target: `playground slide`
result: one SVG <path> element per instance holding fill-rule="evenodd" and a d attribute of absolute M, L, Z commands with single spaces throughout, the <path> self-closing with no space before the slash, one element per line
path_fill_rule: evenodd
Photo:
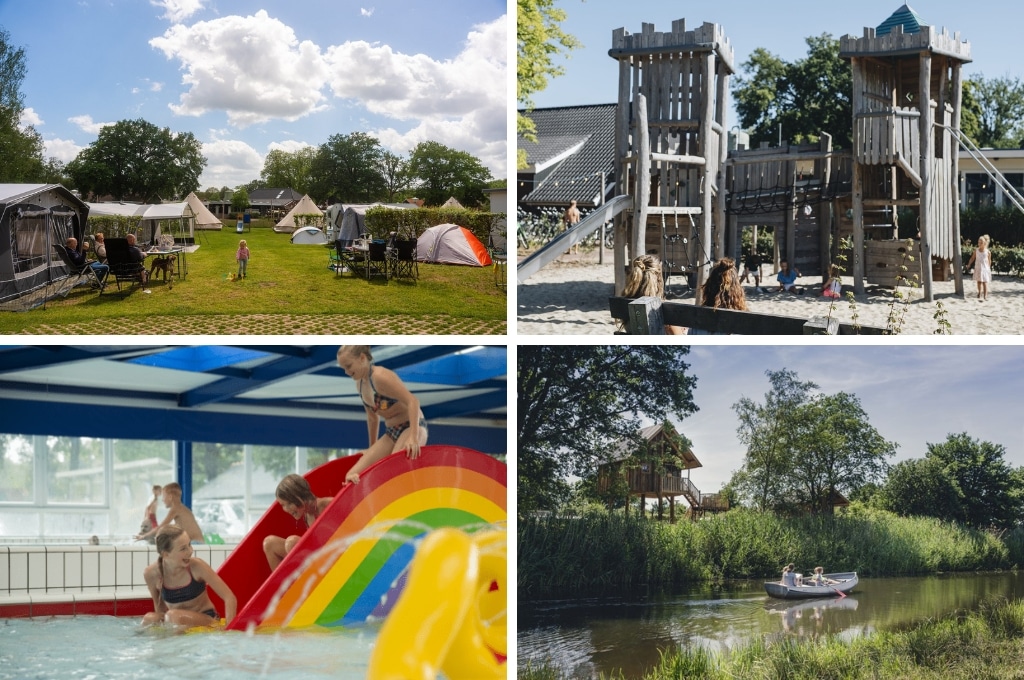
<path fill-rule="evenodd" d="M 517 280 L 520 284 L 541 269 L 557 259 L 571 247 L 581 242 L 598 229 L 606 222 L 623 211 L 632 208 L 632 197 L 628 195 L 621 195 L 596 208 L 574 227 L 560 234 L 517 265 Z"/>
<path fill-rule="evenodd" d="M 262 548 L 263 537 L 273 534 L 284 535 L 296 533 L 295 521 L 275 504 L 232 553 L 218 571 L 239 599 L 238 614 L 229 629 L 244 630 L 251 625 L 261 628 L 352 625 L 387 616 L 404 584 L 403 574 L 414 553 L 413 540 L 439 527 L 463 527 L 469 530 L 507 520 L 506 466 L 484 454 L 457 446 L 424 446 L 417 460 L 408 460 L 403 451 L 393 454 L 362 472 L 360 483 L 342 486 L 328 507 L 274 572 L 270 573 Z M 354 461 L 346 458 L 326 464 L 306 475 L 316 496 L 328 495 L 338 487 Z"/>

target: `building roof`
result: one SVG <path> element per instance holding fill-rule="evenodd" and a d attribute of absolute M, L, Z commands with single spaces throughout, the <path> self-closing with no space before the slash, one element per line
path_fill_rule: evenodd
<path fill-rule="evenodd" d="M 905 3 L 889 17 L 877 27 L 875 32 L 876 36 L 881 36 L 890 34 L 895 26 L 902 26 L 903 34 L 920 33 L 922 25 L 928 25 L 923 22 L 918 14 Z"/>
<path fill-rule="evenodd" d="M 518 147 L 526 151 L 528 164 L 535 175 L 540 177 L 533 188 L 519 203 L 530 205 L 568 205 L 571 200 L 576 200 L 581 207 L 593 206 L 600 192 L 601 181 L 599 172 L 606 172 L 606 188 L 611 188 L 614 165 L 614 131 L 616 104 L 543 108 L 520 112 L 534 122 L 537 142 L 527 141 L 521 135 L 517 140 Z M 525 179 L 524 174 L 531 174 L 520 172 L 520 182 Z"/>
<path fill-rule="evenodd" d="M 666 422 L 649 426 L 641 429 L 640 434 L 641 438 L 648 442 L 652 442 L 657 436 L 667 429 L 673 435 L 678 434 L 670 423 Z M 608 456 L 607 462 L 618 462 L 627 459 L 636 452 L 627 442 L 622 442 L 613 453 Z M 703 467 L 690 448 L 680 451 L 680 456 L 683 470 Z"/>
<path fill-rule="evenodd" d="M 301 200 L 303 195 L 296 191 L 290 188 L 261 188 L 249 192 L 249 201 L 251 205 L 283 206 L 293 202 Z"/>

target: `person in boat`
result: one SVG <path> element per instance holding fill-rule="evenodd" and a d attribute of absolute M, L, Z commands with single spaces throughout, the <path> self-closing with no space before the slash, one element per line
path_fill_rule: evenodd
<path fill-rule="evenodd" d="M 794 571 L 795 565 L 792 562 L 784 567 L 781 582 L 783 586 L 795 587 L 797 586 L 796 575 Z"/>
<path fill-rule="evenodd" d="M 275 493 L 276 499 L 284 511 L 300 522 L 304 522 L 306 528 L 310 527 L 332 501 L 332 497 L 315 497 L 306 479 L 299 475 L 293 473 L 286 476 L 279 484 Z M 301 536 L 295 535 L 284 537 L 270 535 L 265 538 L 263 543 L 264 551 L 271 569 L 275 569 L 300 540 Z"/>
<path fill-rule="evenodd" d="M 811 585 L 820 586 L 832 585 L 839 582 L 825 577 L 823 573 L 823 567 L 818 566 L 814 568 L 814 573 L 811 579 Z"/>

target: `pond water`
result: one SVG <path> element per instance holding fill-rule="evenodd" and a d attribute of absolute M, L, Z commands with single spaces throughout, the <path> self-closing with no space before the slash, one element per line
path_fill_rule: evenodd
<path fill-rule="evenodd" d="M 723 652 L 758 636 L 813 638 L 834 633 L 849 638 L 879 629 L 911 624 L 955 610 L 972 608 L 985 598 L 1001 596 L 1012 599 L 1024 597 L 1024 572 L 873 579 L 863 579 L 849 597 L 798 601 L 768 598 L 760 581 L 730 584 L 722 589 L 683 593 L 519 602 L 518 610 L 517 659 L 519 668 L 546 661 L 577 678 L 590 678 L 620 670 L 628 677 L 637 677 L 659 661 L 659 650 L 700 645 Z"/>
<path fill-rule="evenodd" d="M 45 679 L 111 680 L 168 678 L 206 680 L 213 678 L 226 680 L 262 678 L 288 680 L 299 678 L 366 679 L 370 650 L 376 638 L 377 629 L 334 630 L 329 632 L 291 631 L 269 634 L 215 631 L 180 635 L 160 628 L 142 628 L 137 617 L 80 616 L 24 619 L 0 619 L 0 680 Z"/>

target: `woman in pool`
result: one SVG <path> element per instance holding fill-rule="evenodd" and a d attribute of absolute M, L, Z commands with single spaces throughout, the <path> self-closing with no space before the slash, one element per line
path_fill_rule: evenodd
<path fill-rule="evenodd" d="M 225 603 L 225 623 L 230 623 L 236 613 L 236 598 L 228 586 L 206 562 L 194 556 L 188 533 L 176 526 L 168 525 L 157 531 L 155 542 L 158 553 L 158 560 L 144 569 L 144 578 L 153 599 L 155 611 L 145 615 L 142 622 L 144 626 L 165 622 L 186 627 L 219 625 L 219 618 L 206 589 L 208 584 Z"/>
<path fill-rule="evenodd" d="M 308 529 L 331 501 L 331 497 L 316 498 L 307 481 L 299 475 L 294 473 L 286 476 L 277 487 L 275 495 L 283 510 L 297 520 L 303 521 Z M 264 551 L 271 569 L 275 569 L 300 539 L 300 535 L 291 535 L 286 538 L 272 535 L 266 537 L 263 543 Z"/>
<path fill-rule="evenodd" d="M 394 452 L 404 450 L 410 459 L 418 458 L 421 446 L 427 443 L 427 426 L 417 398 L 409 392 L 399 377 L 392 371 L 386 368 L 374 366 L 369 346 L 347 345 L 339 348 L 337 355 L 338 365 L 355 381 L 368 419 L 369 446 L 346 476 L 346 481 L 358 483 L 360 473 L 377 461 Z M 383 437 L 379 436 L 380 418 L 384 418 L 385 432 Z"/>

